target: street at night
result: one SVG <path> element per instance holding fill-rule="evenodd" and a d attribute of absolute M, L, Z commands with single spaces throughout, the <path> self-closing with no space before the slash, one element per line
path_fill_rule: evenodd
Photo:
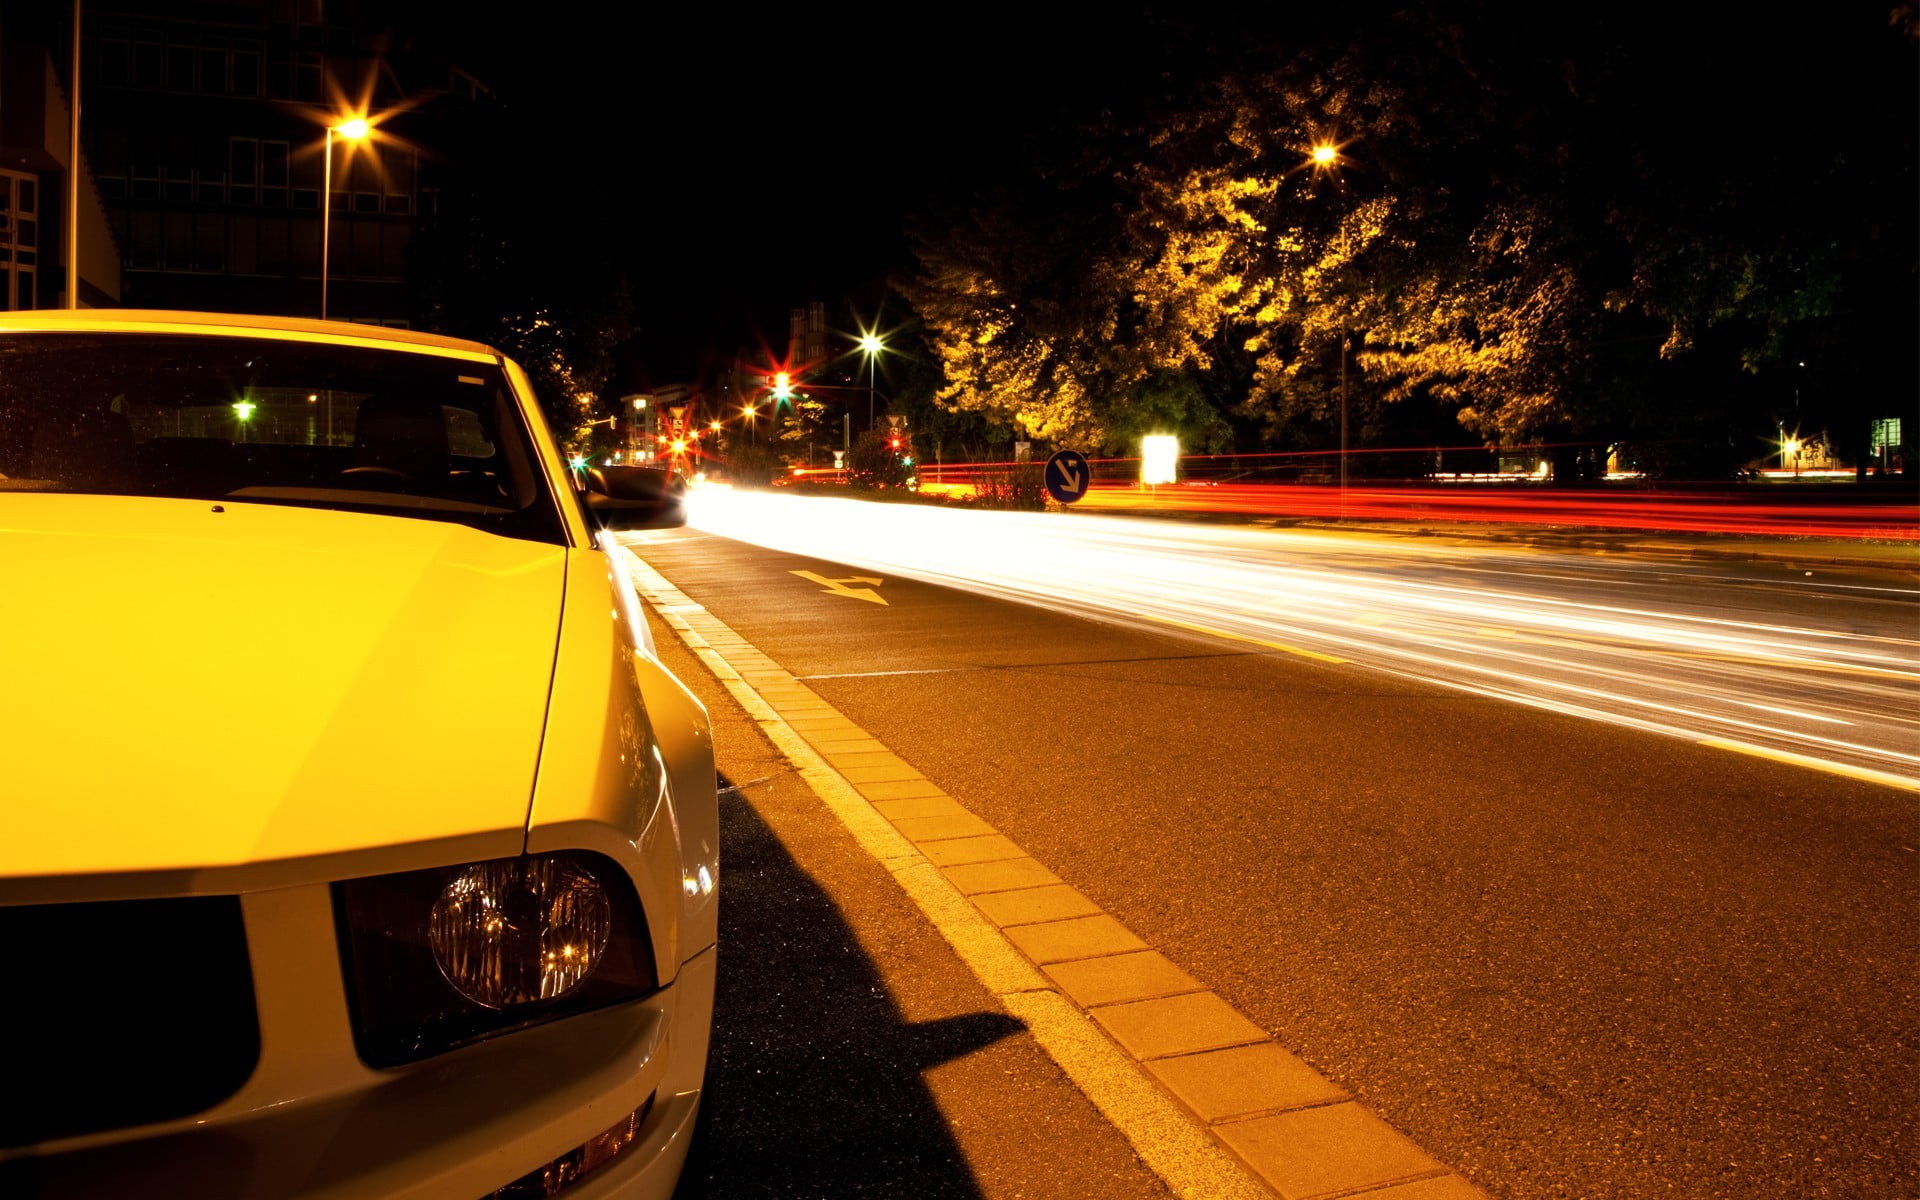
<path fill-rule="evenodd" d="M 1691 12 L 1660 4 L 1362 0 L 1319 6 L 1115 0 L 1096 6 L 478 6 L 459 0 L 40 0 L 0 5 L 0 936 L 15 963 L 0 1010 L 0 1200 L 1920 1200 L 1920 0 Z"/>
<path fill-rule="evenodd" d="M 931 514 L 890 505 L 827 521 L 800 498 L 701 498 L 688 531 L 642 535 L 632 547 L 676 588 L 824 702 L 1443 1165 L 1493 1196 L 1898 1195 L 1913 1183 L 1915 844 L 1912 834 L 1916 593 L 1911 572 L 1773 563 L 1687 565 L 1503 547 L 1061 516 L 1015 531 L 986 514 Z M 752 1073 L 765 1043 L 720 1052 L 717 1144 L 752 1158 L 764 1115 L 726 1101 L 729 1072 Z M 720 1004 L 766 1005 L 790 989 L 758 956 L 723 967 Z M 824 811 L 797 816 L 788 794 L 770 802 L 823 859 L 864 857 Z M 980 1192 L 1010 1195 L 1026 1185 L 1019 1170 L 988 1156 Z M 903 935 L 867 933 L 846 952 L 881 971 L 887 955 L 857 947 Z M 1754 755 L 1753 744 L 1824 759 L 1825 770 Z M 710 680 L 700 689 L 717 714 L 738 706 Z M 760 810 L 769 802 L 749 786 L 734 803 Z M 738 646 L 717 653 L 751 679 Z"/>

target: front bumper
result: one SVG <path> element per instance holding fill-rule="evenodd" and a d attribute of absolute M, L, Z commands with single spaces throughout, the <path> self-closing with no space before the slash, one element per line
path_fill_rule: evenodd
<path fill-rule="evenodd" d="M 570 1199 L 670 1197 L 681 1170 L 703 1081 L 713 1009 L 716 952 L 710 947 L 685 963 L 674 980 L 642 1000 L 505 1035 L 402 1068 L 374 1072 L 354 1052 L 326 885 L 243 896 L 260 1022 L 261 1054 L 253 1075 L 237 1093 L 212 1109 L 181 1120 L 95 1134 L 15 1152 L 0 1160 L 0 1195 L 57 1200 L 123 1195 L 233 1200 L 478 1199 L 560 1158 L 644 1107 L 645 1121 L 627 1149 L 562 1193 Z"/>

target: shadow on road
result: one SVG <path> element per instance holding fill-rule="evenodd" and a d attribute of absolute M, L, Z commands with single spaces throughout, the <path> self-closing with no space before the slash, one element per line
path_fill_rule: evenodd
<path fill-rule="evenodd" d="M 739 790 L 722 776 L 720 821 L 723 852 L 717 996 L 712 1055 L 700 1131 L 677 1198 L 772 1196 L 980 1197 L 981 1193 L 920 1072 L 983 1047 L 1025 1028 L 1016 1018 L 991 1010 L 916 1024 L 906 1024 L 834 902 L 792 858 Z"/>

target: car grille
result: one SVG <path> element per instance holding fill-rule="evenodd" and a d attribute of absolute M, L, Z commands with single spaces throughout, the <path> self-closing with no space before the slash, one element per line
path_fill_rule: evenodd
<path fill-rule="evenodd" d="M 207 1108 L 235 1092 L 251 1073 L 259 1054 L 259 1036 L 244 929 L 237 897 L 192 897 L 175 899 L 0 907 L 0 949 L 11 963 L 0 1002 L 0 1067 L 11 1111 L 0 1125 L 0 1148 L 183 1117 Z"/>

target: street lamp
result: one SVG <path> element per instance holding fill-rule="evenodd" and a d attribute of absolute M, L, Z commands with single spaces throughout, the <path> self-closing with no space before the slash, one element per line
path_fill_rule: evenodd
<path fill-rule="evenodd" d="M 322 212 L 321 284 L 320 319 L 325 320 L 327 316 L 327 304 L 330 237 L 332 145 L 336 133 L 351 142 L 364 140 L 370 132 L 370 125 L 364 118 L 356 117 L 327 127 L 326 134 L 322 192 L 320 197 Z"/>
<path fill-rule="evenodd" d="M 859 341 L 859 349 L 866 355 L 869 367 L 869 382 L 868 386 L 869 404 L 869 430 L 873 428 L 874 418 L 875 377 L 878 356 L 884 348 L 884 341 L 874 333 L 863 333 Z"/>
<path fill-rule="evenodd" d="M 1349 331 L 1343 326 L 1341 333 L 1340 384 L 1339 503 L 1339 514 L 1344 519 L 1347 508 L 1349 427 L 1348 422 L 1348 377 Z M 1338 164 L 1340 157 L 1339 146 L 1324 142 L 1315 145 L 1311 152 L 1311 161 L 1316 172 L 1331 172 Z M 1342 258 L 1347 256 L 1347 232 L 1343 213 L 1340 225 Z"/>

